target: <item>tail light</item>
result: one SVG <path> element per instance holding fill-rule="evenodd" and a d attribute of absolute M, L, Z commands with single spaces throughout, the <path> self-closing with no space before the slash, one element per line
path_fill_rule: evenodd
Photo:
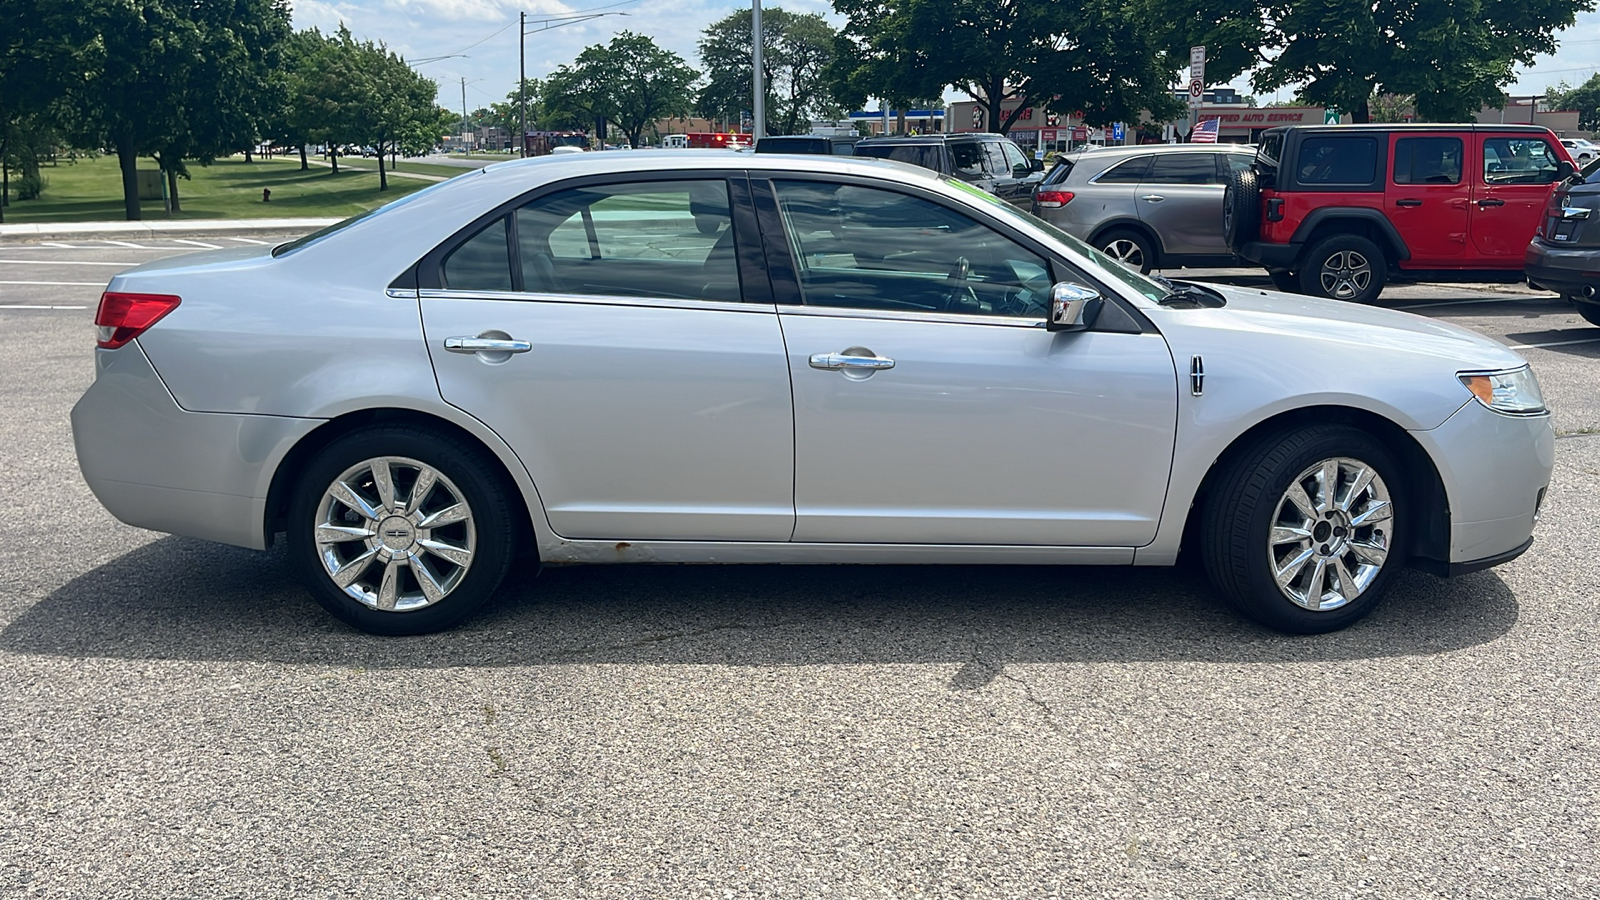
<path fill-rule="evenodd" d="M 104 349 L 117 349 L 136 338 L 179 305 L 182 298 L 171 295 L 113 292 L 103 293 L 95 319 L 98 328 L 97 347 Z"/>
<path fill-rule="evenodd" d="M 1035 200 L 1040 208 L 1061 208 L 1074 198 L 1074 194 L 1069 191 L 1040 190 L 1036 193 Z"/>

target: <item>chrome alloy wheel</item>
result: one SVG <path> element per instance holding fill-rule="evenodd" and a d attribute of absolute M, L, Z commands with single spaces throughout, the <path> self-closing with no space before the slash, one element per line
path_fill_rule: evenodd
<path fill-rule="evenodd" d="M 1108 242 L 1103 249 L 1104 253 L 1128 267 L 1137 271 L 1143 268 L 1144 262 L 1144 254 L 1139 245 L 1133 241 L 1125 238 L 1119 238 Z"/>
<path fill-rule="evenodd" d="M 472 563 L 476 542 L 473 514 L 459 489 L 447 478 L 425 463 L 403 457 L 378 457 L 351 466 L 325 490 L 315 514 L 314 543 L 324 571 L 345 594 L 373 610 L 403 612 L 438 604 L 461 583 Z"/>
<path fill-rule="evenodd" d="M 1278 503 L 1268 539 L 1267 555 L 1280 592 L 1296 605 L 1314 612 L 1341 608 L 1361 595 L 1379 575 L 1391 549 L 1393 508 L 1387 487 L 1372 467 L 1351 457 L 1328 458 L 1306 469 L 1288 487 Z"/>
<path fill-rule="evenodd" d="M 1374 278 L 1371 263 L 1362 253 L 1352 250 L 1341 250 L 1332 254 L 1323 261 L 1319 274 L 1322 291 L 1326 296 L 1341 300 L 1350 300 L 1365 293 Z"/>

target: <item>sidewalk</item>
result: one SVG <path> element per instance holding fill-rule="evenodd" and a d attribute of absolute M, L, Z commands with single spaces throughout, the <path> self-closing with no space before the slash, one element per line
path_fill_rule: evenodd
<path fill-rule="evenodd" d="M 262 233 L 291 234 L 307 233 L 342 221 L 338 218 L 265 218 L 261 219 L 189 220 L 158 219 L 133 221 L 66 222 L 26 223 L 0 225 L 0 241 L 11 239 L 60 239 L 102 237 L 157 237 L 190 234 L 210 234 L 214 235 Z"/>

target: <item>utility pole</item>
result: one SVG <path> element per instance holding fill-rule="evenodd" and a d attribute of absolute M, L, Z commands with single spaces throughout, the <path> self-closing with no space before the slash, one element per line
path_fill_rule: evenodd
<path fill-rule="evenodd" d="M 462 105 L 462 139 L 465 152 L 470 155 L 470 145 L 466 145 L 466 135 L 468 127 L 468 120 L 466 98 L 465 92 L 466 80 L 462 76 L 461 83 Z"/>
<path fill-rule="evenodd" d="M 526 12 L 519 12 L 519 69 L 518 93 L 519 115 L 519 132 L 517 138 L 519 157 L 526 157 L 526 133 L 527 129 L 525 87 L 526 80 L 525 67 L 525 42 L 520 35 L 525 34 L 526 26 Z"/>
<path fill-rule="evenodd" d="M 752 0 L 753 90 L 753 122 L 752 147 L 765 133 L 764 89 L 763 76 L 763 47 L 760 0 Z"/>

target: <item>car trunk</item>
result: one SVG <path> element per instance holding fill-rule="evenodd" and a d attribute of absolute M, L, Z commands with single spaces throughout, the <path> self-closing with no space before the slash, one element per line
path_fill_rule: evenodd
<path fill-rule="evenodd" d="M 1566 184 L 1553 193 L 1546 209 L 1543 231 L 1545 239 L 1553 245 L 1564 247 L 1600 247 L 1600 167 L 1590 166 L 1587 181 L 1575 184 Z"/>

